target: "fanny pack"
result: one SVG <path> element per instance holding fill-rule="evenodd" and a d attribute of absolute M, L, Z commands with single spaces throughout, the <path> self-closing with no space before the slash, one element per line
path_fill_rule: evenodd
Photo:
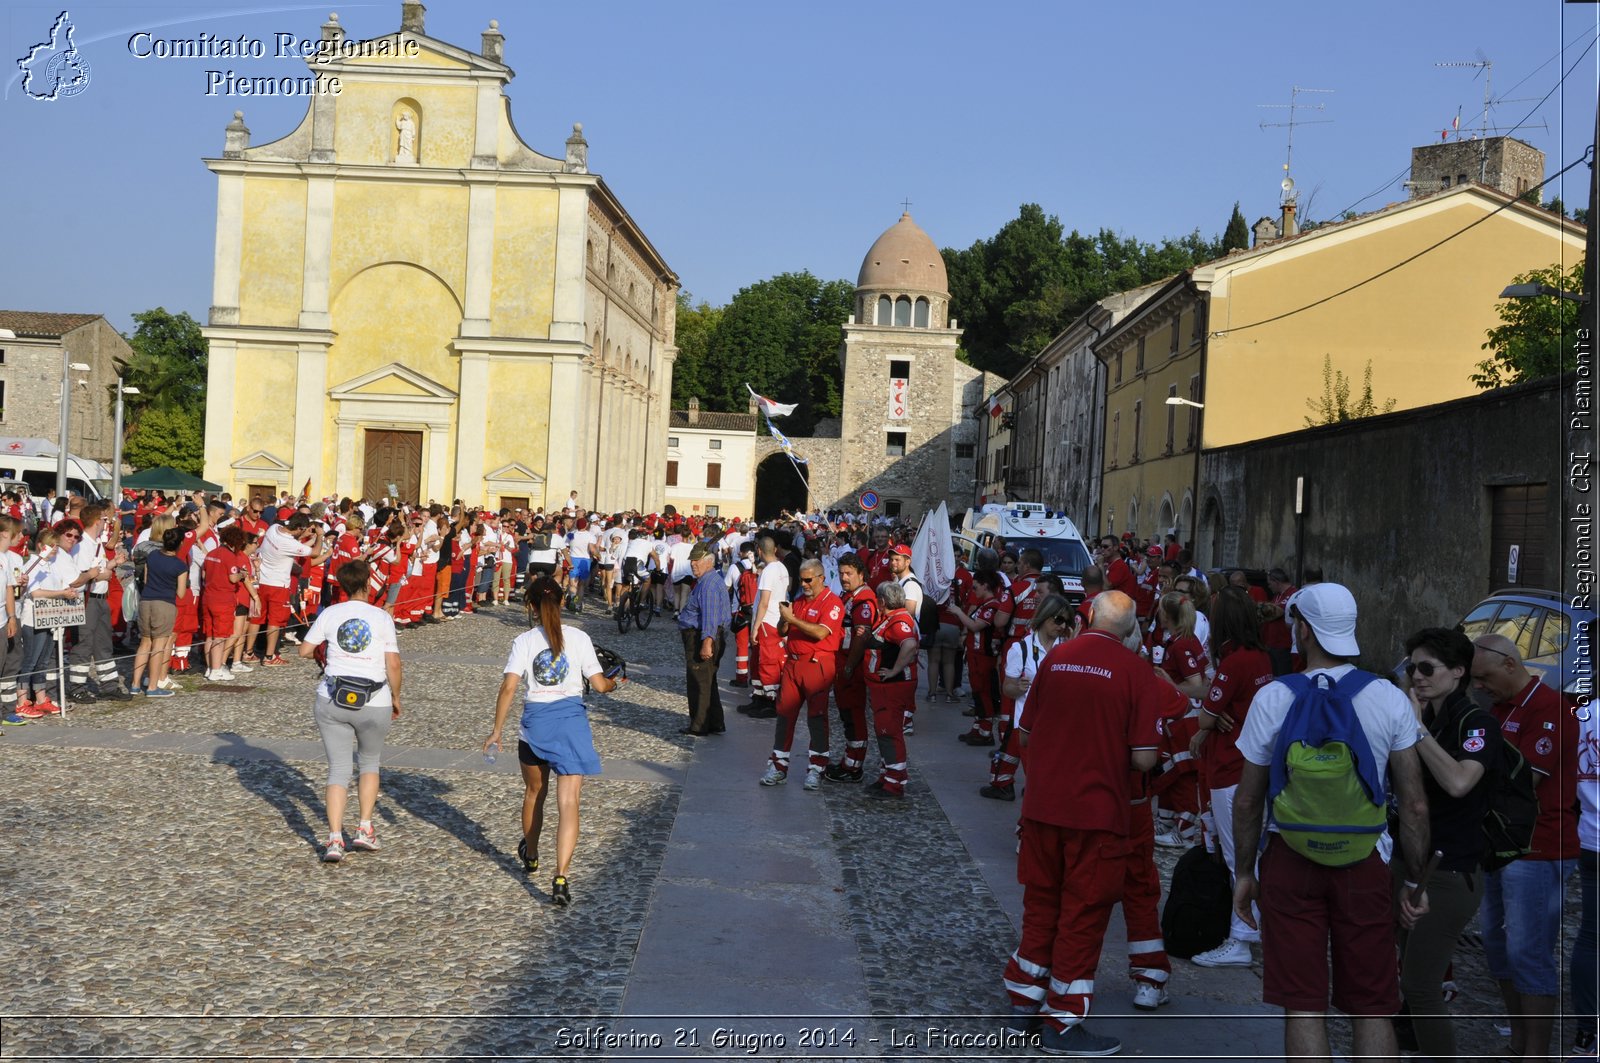
<path fill-rule="evenodd" d="M 326 676 L 332 702 L 341 707 L 352 710 L 358 710 L 365 707 L 376 693 L 386 685 L 387 680 L 376 680 L 350 676 L 330 676 Z"/>

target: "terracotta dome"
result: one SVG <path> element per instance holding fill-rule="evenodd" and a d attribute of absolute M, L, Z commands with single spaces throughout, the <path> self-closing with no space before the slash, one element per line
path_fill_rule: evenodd
<path fill-rule="evenodd" d="M 946 268 L 938 248 L 931 239 L 912 219 L 909 213 L 904 213 L 897 222 L 879 237 L 868 252 L 860 268 L 857 290 L 926 292 L 948 296 L 948 282 Z"/>

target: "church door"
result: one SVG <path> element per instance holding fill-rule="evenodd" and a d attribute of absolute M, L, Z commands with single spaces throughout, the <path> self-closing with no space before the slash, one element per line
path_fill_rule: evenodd
<path fill-rule="evenodd" d="M 366 498 L 373 500 L 393 494 L 389 486 L 393 484 L 401 501 L 419 502 L 423 436 L 421 432 L 368 429 L 365 433 L 365 452 L 363 492 Z"/>

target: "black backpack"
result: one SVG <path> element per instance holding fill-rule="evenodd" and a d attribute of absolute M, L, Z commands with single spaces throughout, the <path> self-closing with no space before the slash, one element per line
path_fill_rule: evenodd
<path fill-rule="evenodd" d="M 552 548 L 552 537 L 550 533 L 545 531 L 534 531 L 531 536 L 530 546 L 533 551 L 546 552 Z"/>
<path fill-rule="evenodd" d="M 1515 744 L 1502 736 L 1499 758 L 1486 771 L 1488 782 L 1488 805 L 1482 826 L 1486 847 L 1480 865 L 1487 871 L 1495 871 L 1531 852 L 1531 843 L 1540 808 L 1534 789 L 1533 771 Z M 1481 713 L 1464 713 L 1458 726 L 1458 745 L 1466 740 L 1465 726 L 1469 719 L 1487 719 L 1494 725 L 1493 718 Z"/>
<path fill-rule="evenodd" d="M 1166 953 L 1185 960 L 1219 946 L 1229 936 L 1233 894 L 1230 874 L 1219 856 L 1208 853 L 1202 844 L 1190 848 L 1179 860 L 1172 873 L 1167 899 L 1162 909 L 1160 923 Z"/>
<path fill-rule="evenodd" d="M 934 601 L 925 587 L 916 576 L 910 575 L 909 580 L 916 583 L 922 594 L 917 617 L 920 645 L 926 649 L 932 645 L 940 625 L 940 603 Z"/>

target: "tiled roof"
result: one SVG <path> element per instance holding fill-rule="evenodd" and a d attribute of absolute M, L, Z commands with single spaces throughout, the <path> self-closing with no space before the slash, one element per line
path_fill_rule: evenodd
<path fill-rule="evenodd" d="M 750 413 L 731 413 L 700 410 L 697 424 L 690 424 L 687 411 L 672 410 L 669 417 L 669 427 L 676 429 L 692 429 L 732 432 L 756 432 L 758 416 Z"/>
<path fill-rule="evenodd" d="M 9 329 L 19 337 L 44 337 L 55 338 L 96 320 L 103 315 L 0 310 L 0 328 Z"/>

